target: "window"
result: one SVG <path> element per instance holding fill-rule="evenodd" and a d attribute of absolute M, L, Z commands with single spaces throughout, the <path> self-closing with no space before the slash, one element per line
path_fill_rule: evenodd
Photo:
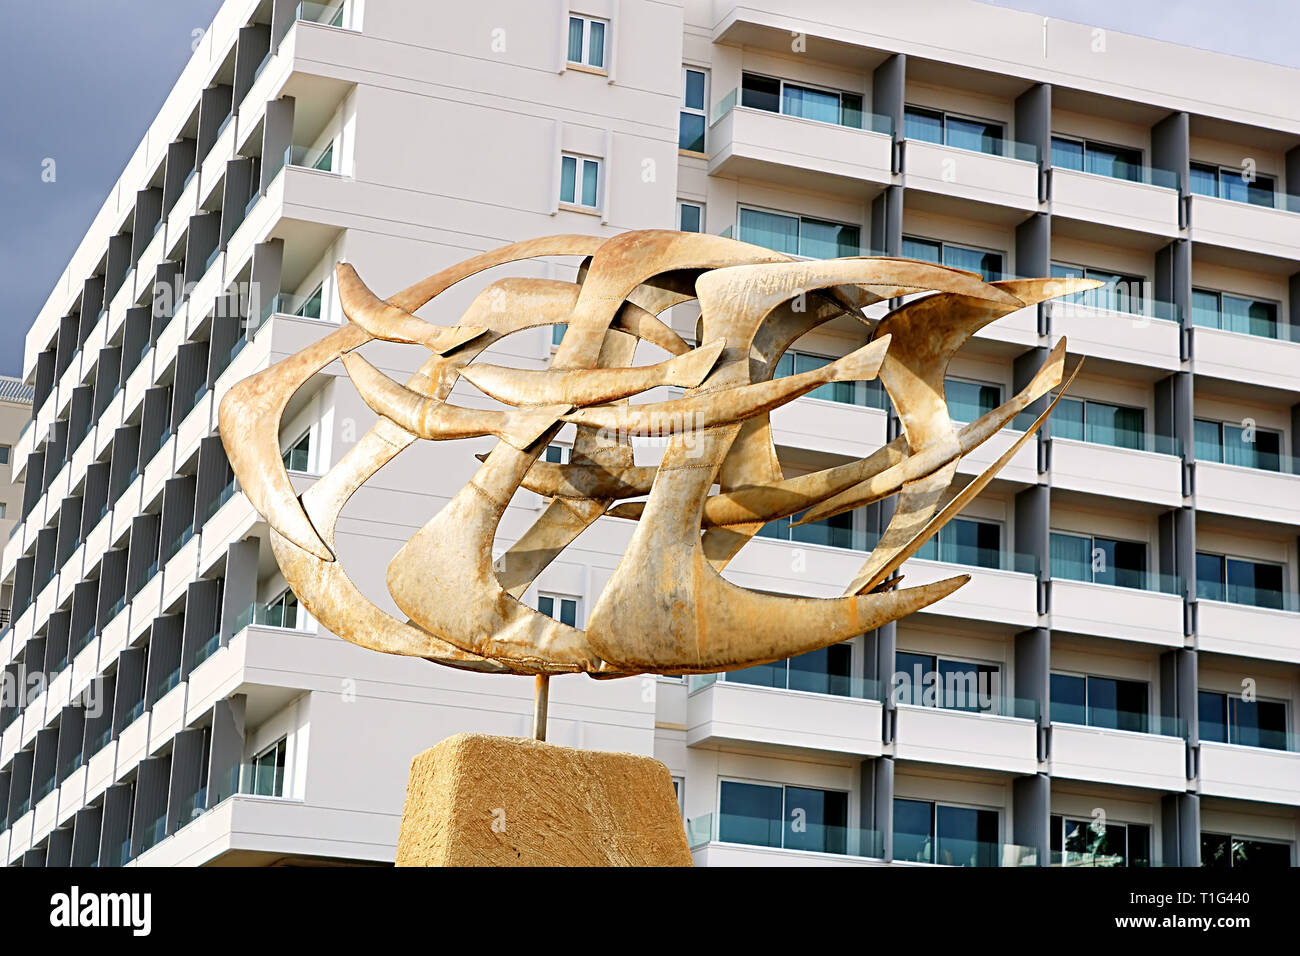
<path fill-rule="evenodd" d="M 298 625 L 299 601 L 291 589 L 287 589 L 267 604 L 265 608 L 265 625 L 295 629 Z"/>
<path fill-rule="evenodd" d="M 860 94 L 833 90 L 788 82 L 777 78 L 745 72 L 742 77 L 741 106 L 854 128 L 861 129 L 863 120 L 863 99 Z"/>
<path fill-rule="evenodd" d="M 567 59 L 570 63 L 602 70 L 605 68 L 605 50 L 607 21 L 588 17 L 570 15 L 569 20 L 568 47 Z"/>
<path fill-rule="evenodd" d="M 1268 207 L 1274 207 L 1276 180 L 1271 176 L 1256 174 L 1250 179 L 1246 170 L 1242 168 L 1225 167 L 1193 161 L 1190 165 L 1190 191 L 1195 194 Z"/>
<path fill-rule="evenodd" d="M 678 206 L 678 221 L 677 226 L 678 230 L 683 232 L 700 233 L 704 232 L 704 205 L 698 203 L 679 201 Z"/>
<path fill-rule="evenodd" d="M 1291 844 L 1257 840 L 1231 835 L 1201 833 L 1201 866 L 1212 868 L 1245 868 L 1272 869 L 1291 867 Z"/>
<path fill-rule="evenodd" d="M 1084 581 L 1123 587 L 1142 588 L 1146 585 L 1146 543 L 1122 541 L 1102 537 L 1052 531 L 1050 537 L 1051 577 L 1069 580 Z"/>
<path fill-rule="evenodd" d="M 1100 827 L 1096 820 L 1084 820 L 1054 814 L 1051 819 L 1050 839 L 1053 865 L 1071 867 L 1150 867 L 1150 828 L 1145 825 L 1108 822 Z"/>
<path fill-rule="evenodd" d="M 1282 610 L 1286 604 L 1283 586 L 1284 565 L 1242 559 L 1198 551 L 1196 556 L 1197 598 Z"/>
<path fill-rule="evenodd" d="M 538 594 L 538 610 L 542 613 L 567 625 L 576 627 L 578 602 L 576 598 L 559 596 L 550 594 Z"/>
<path fill-rule="evenodd" d="M 763 785 L 723 780 L 720 785 L 718 840 L 725 842 L 816 852 L 845 854 L 847 849 L 848 794 L 843 792 L 793 786 Z"/>
<path fill-rule="evenodd" d="M 1066 297 L 1064 301 L 1074 302 L 1095 309 L 1133 314 L 1143 314 L 1143 278 L 1063 263 L 1051 263 L 1051 274 L 1052 278 L 1082 278 L 1098 280 L 1106 284 L 1101 287 L 1088 290 Z"/>
<path fill-rule="evenodd" d="M 256 795 L 277 797 L 283 796 L 287 742 L 286 737 L 280 740 L 254 757 L 250 765 L 249 792 Z"/>
<path fill-rule="evenodd" d="M 985 281 L 993 281 L 1003 278 L 1003 254 L 997 252 L 917 237 L 903 236 L 902 256 L 980 274 Z"/>
<path fill-rule="evenodd" d="M 9 464 L 11 461 L 11 446 L 6 444 L 0 444 L 0 464 Z"/>
<path fill-rule="evenodd" d="M 1286 750 L 1289 736 L 1286 703 L 1280 701 L 1244 700 L 1239 693 L 1223 693 L 1203 690 L 1198 693 L 1199 735 L 1201 740 L 1255 747 Z"/>
<path fill-rule="evenodd" d="M 783 253 L 811 258 L 832 258 L 858 255 L 860 250 L 860 228 L 856 226 L 751 208 L 741 207 L 739 214 L 739 239 Z"/>
<path fill-rule="evenodd" d="M 1224 292 L 1194 288 L 1192 294 L 1192 313 L 1194 325 L 1271 338 L 1279 338 L 1278 303 L 1234 295 Z"/>
<path fill-rule="evenodd" d="M 998 522 L 963 518 L 956 518 L 943 526 L 916 552 L 916 558 L 940 561 L 978 567 L 997 568 L 1001 565 L 1001 526 Z"/>
<path fill-rule="evenodd" d="M 792 524 L 793 518 L 783 518 L 768 522 L 761 527 L 758 533 L 762 537 L 848 549 L 866 550 L 866 533 L 855 530 L 852 510 L 843 513 L 798 526 Z"/>
<path fill-rule="evenodd" d="M 582 206 L 594 209 L 599 207 L 599 160 L 566 154 L 562 156 L 561 171 L 560 201 L 565 204 Z"/>
<path fill-rule="evenodd" d="M 942 658 L 932 655 L 900 651 L 896 653 L 895 698 L 900 703 L 965 711 L 991 713 L 996 710 L 995 699 L 999 694 L 1000 670 L 999 665 Z"/>
<path fill-rule="evenodd" d="M 7 508 L 7 504 L 4 502 L 0 502 L 0 519 L 4 519 L 6 516 Z"/>
<path fill-rule="evenodd" d="M 282 454 L 282 459 L 286 470 L 293 472 L 305 472 L 309 470 L 310 456 L 310 431 L 306 431 L 287 449 Z"/>
<path fill-rule="evenodd" d="M 834 382 L 819 386 L 808 393 L 806 397 L 842 403 L 884 409 L 885 392 L 878 380 L 849 382 Z M 791 349 L 786 351 L 779 360 L 773 378 L 780 378 L 816 370 L 834 361 L 834 358 L 804 352 Z"/>
<path fill-rule="evenodd" d="M 544 460 L 551 463 L 564 464 L 568 464 L 570 460 L 570 450 L 569 446 L 556 443 L 548 445 L 544 456 Z"/>
<path fill-rule="evenodd" d="M 1110 145 L 1093 141 L 1053 135 L 1051 139 L 1052 166 L 1114 178 L 1135 181 L 1142 181 L 1143 154 L 1140 149 Z"/>
<path fill-rule="evenodd" d="M 1194 421 L 1195 455 L 1198 460 L 1214 462 L 1272 471 L 1281 471 L 1282 435 L 1279 431 L 1212 421 L 1198 418 Z"/>
<path fill-rule="evenodd" d="M 679 117 L 679 149 L 702 153 L 705 152 L 706 138 L 707 75 L 704 71 L 683 67 L 683 99 Z"/>
<path fill-rule="evenodd" d="M 310 168 L 330 173 L 333 169 L 334 143 L 332 140 L 321 152 L 319 156 L 312 162 Z"/>
<path fill-rule="evenodd" d="M 292 314 L 299 317 L 321 319 L 321 309 L 323 298 L 323 284 L 317 286 L 313 292 L 304 299 L 302 303 Z"/>
<path fill-rule="evenodd" d="M 1148 686 L 1145 682 L 1059 673 L 1051 673 L 1050 678 L 1051 718 L 1055 722 L 1146 733 L 1150 732 L 1148 714 Z"/>
<path fill-rule="evenodd" d="M 851 644 L 837 644 L 826 648 L 793 657 L 785 660 L 732 671 L 726 675 L 726 680 L 750 685 L 843 696 L 850 696 L 852 652 Z"/>
<path fill-rule="evenodd" d="M 945 396 L 950 416 L 956 421 L 970 423 L 997 408 L 1001 401 L 1002 390 L 1000 385 L 950 378 L 946 378 L 944 384 Z"/>
<path fill-rule="evenodd" d="M 1144 410 L 1089 400 L 1064 398 L 1058 402 L 1053 418 L 1052 433 L 1053 437 L 1103 444 L 1121 448 L 1144 449 Z"/>
<path fill-rule="evenodd" d="M 941 111 L 907 105 L 904 114 L 904 132 L 905 138 L 998 155 L 1003 152 L 1004 128 L 1002 123 L 959 116 Z"/>
<path fill-rule="evenodd" d="M 923 801 L 895 798 L 893 806 L 894 860 L 957 866 L 998 866 L 1000 861 L 999 834 L 999 816 L 997 811 L 953 806 Z"/>

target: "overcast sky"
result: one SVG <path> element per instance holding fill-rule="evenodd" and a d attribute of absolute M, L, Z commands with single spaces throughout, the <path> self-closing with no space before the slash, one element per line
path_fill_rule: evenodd
<path fill-rule="evenodd" d="M 190 55 L 194 30 L 207 28 L 221 0 L 0 0 L 0 86 L 5 92 L 0 110 L 0 221 L 0 289 L 5 303 L 0 315 L 0 374 L 21 374 L 23 340 L 27 330 Z M 1300 68 L 1300 3 L 1292 0 L 998 0 L 984 2 Z M 41 181 L 44 160 L 55 160 L 55 182 Z"/>

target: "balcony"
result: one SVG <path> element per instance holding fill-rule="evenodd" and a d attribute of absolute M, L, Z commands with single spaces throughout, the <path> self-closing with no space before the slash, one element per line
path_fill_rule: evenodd
<path fill-rule="evenodd" d="M 1300 741 L 1293 733 L 1277 732 L 1261 736 L 1256 742 L 1260 747 L 1204 739 L 1200 740 L 1200 792 L 1206 795 L 1300 806 Z"/>
<path fill-rule="evenodd" d="M 1139 314 L 1112 307 L 1118 303 L 1102 301 L 1052 301 L 1047 304 L 1053 338 L 1067 336 L 1071 353 L 1113 361 L 1174 371 L 1180 367 L 1181 329 L 1178 308 L 1170 303 L 1144 299 Z"/>
<path fill-rule="evenodd" d="M 778 445 L 856 458 L 864 457 L 887 442 L 887 415 L 883 393 L 863 387 L 872 383 L 835 383 L 835 387 L 842 385 L 857 386 L 862 395 L 850 401 L 823 398 L 815 391 L 775 409 L 771 414 L 771 427 L 774 442 Z"/>
<path fill-rule="evenodd" d="M 1172 508 L 1182 505 L 1182 462 L 1176 440 L 1167 436 L 1090 428 L 1092 440 L 1077 440 L 1053 436 L 1049 444 L 1053 488 L 1136 501 L 1141 501 Z"/>
<path fill-rule="evenodd" d="M 1293 259 L 1300 228 L 1300 197 L 1279 192 L 1251 189 L 1249 201 L 1195 193 L 1190 196 L 1189 225 L 1193 242 L 1211 244 L 1284 259 Z"/>
<path fill-rule="evenodd" d="M 1176 718 L 1089 708 L 1088 724 L 1067 722 L 1064 718 L 1083 720 L 1078 707 L 1053 706 L 1051 732 L 1051 774 L 1058 777 L 1167 791 L 1185 791 L 1187 784 L 1186 723 Z"/>
<path fill-rule="evenodd" d="M 878 831 L 853 827 L 807 824 L 807 830 L 797 834 L 786 832 L 788 828 L 783 820 L 718 813 L 710 813 L 686 821 L 686 832 L 694 863 L 698 866 L 827 866 L 882 865 L 882 838 Z"/>
<path fill-rule="evenodd" d="M 1300 393 L 1300 329 L 1283 321 L 1267 322 L 1236 321 L 1237 317 L 1194 310 L 1191 349 L 1194 373 L 1233 382 L 1249 382 L 1254 385 Z"/>
<path fill-rule="evenodd" d="M 1053 213 L 1060 216 L 1137 232 L 1152 233 L 1168 238 L 1176 238 L 1179 232 L 1179 196 L 1177 174 L 1147 166 L 1120 165 L 1116 170 L 1126 178 L 1054 165 L 1050 172 L 1050 191 Z"/>
<path fill-rule="evenodd" d="M 1133 640 L 1173 647 L 1184 647 L 1183 582 L 1178 576 L 1115 567 L 1100 580 L 1093 580 L 1091 567 L 1057 559 L 1052 562 L 1049 605 L 1052 629 L 1126 640 Z"/>
<path fill-rule="evenodd" d="M 728 679 L 723 675 L 691 675 L 687 708 L 687 746 L 714 749 L 740 745 L 751 748 L 872 756 L 881 754 L 882 706 L 877 682 L 848 677 L 824 677 L 824 692 L 750 684 L 736 678 L 747 672 L 741 670 Z"/>
<path fill-rule="evenodd" d="M 962 148 L 908 137 L 903 146 L 903 172 L 906 187 L 1026 211 L 1037 211 L 1039 207 L 1039 155 L 1035 146 L 1000 138 L 988 151 Z"/>
<path fill-rule="evenodd" d="M 1245 518 L 1291 525 L 1300 525 L 1300 459 L 1260 454 L 1254 466 L 1197 460 L 1195 467 L 1196 506 L 1200 510 Z"/>
<path fill-rule="evenodd" d="M 1259 589 L 1238 585 L 1210 590 L 1199 584 L 1196 611 L 1198 643 L 1201 650 L 1296 663 L 1300 663 L 1300 595 L 1290 592 Z"/>
<path fill-rule="evenodd" d="M 863 129 L 740 105 L 737 90 L 732 90 L 717 106 L 707 139 L 710 144 L 709 175 L 755 179 L 780 185 L 872 197 L 891 181 L 892 136 L 889 118 L 872 114 L 861 116 Z"/>
<path fill-rule="evenodd" d="M 988 712 L 903 704 L 898 706 L 895 752 L 896 759 L 969 767 L 1019 774 L 1034 774 L 1037 770 L 1037 708 L 1034 702 L 1010 698 L 993 698 Z"/>

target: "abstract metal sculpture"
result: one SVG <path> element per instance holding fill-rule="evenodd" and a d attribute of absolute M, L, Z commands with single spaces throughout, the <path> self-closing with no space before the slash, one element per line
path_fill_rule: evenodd
<path fill-rule="evenodd" d="M 323 627 L 360 646 L 470 670 L 538 676 L 538 736 L 543 735 L 547 677 L 580 671 L 595 677 L 720 672 L 775 661 L 831 645 L 931 605 L 967 582 L 967 575 L 900 590 L 896 570 L 984 487 L 1047 418 L 1055 399 L 997 460 L 940 509 L 959 460 L 1063 381 L 1065 342 L 1061 339 L 1033 379 L 1009 401 L 961 428 L 951 421 L 943 390 L 949 362 L 977 330 L 1014 310 L 1097 286 L 1092 279 L 1032 279 L 985 282 L 976 274 L 907 259 L 862 257 L 808 262 L 719 236 L 638 230 L 607 239 L 568 234 L 525 241 L 472 257 L 381 301 L 347 263 L 336 267 L 340 300 L 349 324 L 234 386 L 220 402 L 220 433 L 241 488 L 269 524 L 271 545 L 288 584 Z M 396 553 L 386 572 L 390 594 L 409 621 L 392 616 L 362 594 L 335 559 L 335 524 L 351 494 L 413 441 L 497 437 L 471 481 Z M 877 546 L 840 598 L 819 599 L 755 592 L 726 581 L 721 571 L 765 523 L 802 514 L 797 524 L 826 518 L 898 494 L 897 507 Z M 861 460 L 786 479 L 778 459 L 768 418 L 770 411 L 827 383 L 878 378 L 892 400 L 903 434 Z M 288 401 L 312 376 L 338 359 L 379 421 L 299 498 L 282 464 L 278 428 Z M 629 547 L 581 629 L 560 622 L 519 601 L 539 573 L 602 514 L 637 522 Z M 577 282 L 508 278 L 488 284 L 454 326 L 436 326 L 412 314 L 455 283 L 491 267 L 542 256 L 583 256 Z M 775 378 L 778 360 L 799 337 L 841 315 L 864 325 L 869 344 L 815 371 Z M 536 370 L 472 363 L 486 348 L 515 331 L 558 324 L 568 326 L 549 369 Z M 424 347 L 431 355 L 404 386 L 388 379 L 355 350 L 375 339 Z M 521 486 L 551 500 L 535 523 L 494 562 L 493 545 L 506 505 Z M 698 299 L 701 340 L 692 348 L 659 317 L 666 308 Z M 503 404 L 500 410 L 470 409 L 447 401 L 458 378 Z M 562 464 L 538 459 L 566 422 L 577 426 L 570 460 Z M 634 464 L 632 437 L 667 437 L 660 465 Z M 863 315 L 866 305 L 922 293 L 874 323 Z M 644 340 L 672 356 L 659 364 L 632 366 L 637 345 Z M 631 398 L 663 384 L 685 389 L 680 398 L 633 404 Z"/>

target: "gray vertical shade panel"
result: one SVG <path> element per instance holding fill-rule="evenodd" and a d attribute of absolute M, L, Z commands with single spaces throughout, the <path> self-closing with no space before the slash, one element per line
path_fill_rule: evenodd
<path fill-rule="evenodd" d="M 43 488 L 47 490 L 55 477 L 66 462 L 66 458 L 68 438 L 68 424 L 66 420 L 56 419 L 50 426 L 50 432 L 47 442 L 43 476 Z"/>
<path fill-rule="evenodd" d="M 226 646 L 233 636 L 240 617 L 255 601 L 257 584 L 259 539 L 251 538 L 231 543 L 228 547 L 222 610 L 221 645 Z"/>
<path fill-rule="evenodd" d="M 114 713 L 116 695 L 117 673 L 103 675 L 97 698 L 94 702 L 94 706 L 87 709 L 84 728 L 83 751 L 88 762 L 100 749 L 113 739 Z M 101 745 L 99 739 L 107 729 L 109 733 L 108 737 Z"/>
<path fill-rule="evenodd" d="M 163 200 L 164 215 L 169 212 L 183 191 L 186 180 L 190 172 L 196 168 L 196 141 L 192 139 L 183 139 L 169 145 L 164 173 Z"/>
<path fill-rule="evenodd" d="M 101 822 L 101 838 L 99 860 L 99 867 L 120 866 L 124 862 L 121 851 L 122 845 L 131 838 L 131 827 L 134 798 L 134 783 L 112 785 L 105 791 Z"/>
<path fill-rule="evenodd" d="M 64 868 L 71 865 L 71 861 L 73 838 L 73 829 L 69 827 L 62 827 L 51 831 L 47 843 L 45 866 L 50 867 Z"/>
<path fill-rule="evenodd" d="M 177 428 L 195 405 L 195 399 L 200 389 L 206 387 L 209 344 L 206 340 L 183 343 L 178 350 L 171 408 L 171 421 Z"/>
<path fill-rule="evenodd" d="M 1013 696 L 1036 702 L 1038 707 L 1040 727 L 1045 728 L 1050 724 L 1050 631 L 1045 628 L 1032 628 L 1015 635 L 1013 644 L 1015 679 Z"/>
<path fill-rule="evenodd" d="M 181 476 L 167 481 L 164 486 L 162 514 L 160 563 L 165 563 L 179 550 L 178 541 L 186 529 L 193 526 L 195 491 L 195 478 L 191 476 Z"/>
<path fill-rule="evenodd" d="M 59 733 L 58 728 L 47 728 L 38 731 L 35 737 L 35 752 L 33 768 L 33 784 L 32 801 L 33 807 L 51 793 L 53 788 L 42 793 L 37 789 L 49 786 L 56 776 Z"/>
<path fill-rule="evenodd" d="M 214 387 L 217 380 L 228 366 L 236 343 L 243 334 L 246 304 L 238 293 L 220 296 L 215 300 L 211 327 L 206 381 L 210 389 Z"/>
<path fill-rule="evenodd" d="M 208 779 L 208 808 L 213 807 L 237 790 L 239 769 L 243 759 L 245 740 L 245 708 L 246 698 L 241 694 L 217 701 L 214 705 L 212 715 Z"/>
<path fill-rule="evenodd" d="M 207 156 L 218 137 L 218 130 L 233 109 L 233 91 L 231 85 L 219 84 L 201 91 L 200 98 L 197 151 L 200 164 Z"/>
<path fill-rule="evenodd" d="M 15 621 L 23 614 L 32 601 L 33 597 L 33 586 L 35 578 L 35 557 L 24 556 L 15 563 L 15 574 L 12 595 L 12 617 Z"/>
<path fill-rule="evenodd" d="M 71 612 L 64 610 L 53 612 L 49 617 L 46 630 L 46 652 L 48 668 L 52 676 L 66 667 L 69 647 Z"/>
<path fill-rule="evenodd" d="M 1013 797 L 1013 812 L 1012 841 L 1016 845 L 1034 848 L 1037 852 L 1037 866 L 1047 866 L 1050 862 L 1050 795 L 1051 791 L 1050 780 L 1045 774 L 1034 774 L 1015 778 L 1012 783 Z"/>
<path fill-rule="evenodd" d="M 1181 190 L 1185 195 L 1188 190 L 1190 152 L 1189 133 L 1189 115 L 1184 112 L 1174 112 L 1156 124 L 1151 128 L 1152 158 L 1153 166 L 1174 172 L 1178 176 Z"/>
<path fill-rule="evenodd" d="M 193 797 L 198 796 L 205 779 L 208 757 L 206 743 L 207 735 L 204 729 L 192 729 L 179 732 L 174 739 L 169 787 L 167 833 L 171 834 L 193 818 L 193 814 L 206 808 L 206 799 L 187 804 Z"/>
<path fill-rule="evenodd" d="M 227 161 L 225 178 L 223 186 L 222 214 L 219 243 L 223 249 L 243 220 L 248 202 L 255 191 L 253 177 L 255 163 L 250 157 Z"/>
<path fill-rule="evenodd" d="M 151 343 L 156 342 L 178 309 L 180 303 L 187 293 L 186 278 L 182 272 L 182 262 L 168 260 L 159 264 L 156 268 L 151 310 L 150 339 Z"/>
<path fill-rule="evenodd" d="M 148 513 L 133 518 L 129 537 L 127 574 L 128 594 L 132 596 L 151 578 L 150 568 L 155 565 L 159 554 L 159 538 L 161 515 Z"/>
<path fill-rule="evenodd" d="M 70 655 L 74 656 L 86 647 L 94 637 L 99 583 L 98 578 L 80 582 L 74 586 L 70 624 Z"/>
<path fill-rule="evenodd" d="M 1015 551 L 1035 557 L 1040 585 L 1039 612 L 1046 613 L 1043 597 L 1044 583 L 1050 578 L 1050 492 L 1047 486 L 1035 485 L 1015 494 Z"/>
<path fill-rule="evenodd" d="M 250 285 L 246 316 L 246 326 L 251 329 L 259 325 L 281 288 L 283 257 L 283 240 L 277 239 L 254 245 L 250 275 Z"/>
<path fill-rule="evenodd" d="M 894 829 L 893 824 L 893 805 L 895 789 L 895 765 L 892 757 L 881 757 L 873 761 L 873 789 L 872 802 L 875 812 L 873 827 L 879 832 L 882 857 L 887 860 L 892 860 L 893 856 Z"/>
<path fill-rule="evenodd" d="M 1289 325 L 1293 328 L 1300 328 L 1300 272 L 1296 272 L 1289 277 Z M 1288 179 L 1292 190 L 1300 190 L 1300 179 Z M 1297 151 L 1293 150 L 1288 157 Z"/>
<path fill-rule="evenodd" d="M 110 492 L 109 497 L 110 505 L 115 503 L 131 482 L 133 472 L 138 472 L 139 456 L 140 426 L 126 426 L 115 430 L 112 449 L 110 479 Z"/>
<path fill-rule="evenodd" d="M 131 252 L 132 262 L 137 263 L 155 233 L 155 226 L 162 221 L 162 190 L 159 186 L 142 190 L 137 192 L 133 224 L 133 240 Z"/>
<path fill-rule="evenodd" d="M 206 271 L 208 259 L 212 252 L 218 248 L 220 236 L 221 211 L 198 214 L 190 217 L 185 256 L 184 277 L 186 284 L 196 283 Z"/>
<path fill-rule="evenodd" d="M 30 808 L 30 800 L 33 782 L 34 752 L 30 749 L 17 752 L 11 762 L 11 770 L 8 818 L 11 824 Z M 25 810 L 23 804 L 28 804 Z"/>
<path fill-rule="evenodd" d="M 26 467 L 27 479 L 24 485 L 23 508 L 22 512 L 24 519 L 30 514 L 43 492 L 42 481 L 44 469 L 45 455 L 44 449 L 29 453 Z"/>
<path fill-rule="evenodd" d="M 113 731 L 115 735 L 120 734 L 133 719 L 130 713 L 131 709 L 141 700 L 144 687 L 147 659 L 147 647 L 138 646 L 125 649 L 119 653 L 117 675 L 114 691 Z"/>
<path fill-rule="evenodd" d="M 222 583 L 220 579 L 203 579 L 192 583 L 187 587 L 182 645 L 182 662 L 181 679 L 186 680 L 195 665 L 194 659 L 197 652 L 218 630 L 220 622 L 219 605 Z"/>
<path fill-rule="evenodd" d="M 84 494 L 81 533 L 82 538 L 86 538 L 102 518 L 108 502 L 111 465 L 109 461 L 96 461 L 87 468 L 86 477 L 83 487 Z"/>
<path fill-rule="evenodd" d="M 60 506 L 57 527 L 56 558 L 56 567 L 61 568 L 74 551 L 80 537 L 82 508 L 82 497 L 69 497 L 63 499 Z"/>
<path fill-rule="evenodd" d="M 259 188 L 263 195 L 283 166 L 285 153 L 292 143 L 294 120 L 295 100 L 291 97 L 283 97 L 266 103 L 263 130 L 263 146 Z"/>
<path fill-rule="evenodd" d="M 1040 161 L 1039 186 L 1039 200 L 1047 199 L 1047 172 L 1051 167 L 1052 88 L 1049 84 L 1039 83 L 1022 93 L 1014 102 L 1015 139 L 1036 147 Z M 1025 267 L 1019 265 L 1017 270 L 1020 274 L 1039 275 L 1048 275 L 1047 272 L 1028 271 Z"/>
<path fill-rule="evenodd" d="M 136 856 L 150 848 L 157 840 L 151 831 L 160 817 L 165 818 L 170 780 L 170 756 L 146 758 L 140 762 L 136 782 L 135 808 L 132 825 L 132 855 Z"/>
<path fill-rule="evenodd" d="M 281 42 L 295 21 L 297 5 L 297 0 L 272 0 L 271 33 L 272 50 L 278 51 Z"/>
<path fill-rule="evenodd" d="M 80 706 L 71 705 L 63 707 L 61 713 L 57 757 L 57 780 L 60 785 L 76 768 L 76 761 L 81 756 L 84 744 L 85 722 L 85 709 Z"/>
<path fill-rule="evenodd" d="M 94 386 L 87 384 L 73 390 L 69 416 L 69 438 L 66 458 L 70 460 L 90 431 L 94 414 Z M 96 381 L 103 370 L 96 372 Z"/>
<path fill-rule="evenodd" d="M 108 622 L 108 614 L 113 605 L 125 592 L 128 555 L 127 549 L 113 549 L 105 553 L 101 559 L 97 616 L 97 629 L 101 630 Z"/>
<path fill-rule="evenodd" d="M 56 569 L 57 527 L 43 529 L 37 533 L 36 553 L 36 561 L 34 569 L 35 579 L 33 590 L 33 595 L 38 595 L 50 581 Z"/>
<path fill-rule="evenodd" d="M 1173 793 L 1164 795 L 1161 801 L 1161 831 L 1163 856 L 1162 863 L 1166 866 L 1196 867 L 1200 865 L 1200 810 L 1198 796 L 1188 793 Z"/>
<path fill-rule="evenodd" d="M 79 331 L 80 319 L 78 314 L 61 317 L 56 354 L 56 378 L 62 376 L 71 364 L 79 344 Z"/>
<path fill-rule="evenodd" d="M 104 277 L 103 302 L 105 306 L 110 303 L 121 288 L 131 265 L 132 257 L 133 233 L 123 232 L 110 237 L 106 262 L 106 273 Z"/>
<path fill-rule="evenodd" d="M 154 620 L 148 647 L 146 700 L 146 706 L 150 708 L 171 689 L 167 684 L 171 683 L 172 675 L 178 674 L 181 658 L 181 649 L 184 620 L 182 615 L 168 615 Z"/>
<path fill-rule="evenodd" d="M 5 827 L 9 826 L 7 817 L 9 802 L 11 773 L 8 769 L 0 770 L 0 822 L 4 823 Z"/>
<path fill-rule="evenodd" d="M 87 807 L 78 811 L 74 817 L 71 867 L 87 867 L 98 864 L 100 857 L 101 827 L 102 809 L 98 807 Z"/>
<path fill-rule="evenodd" d="M 37 357 L 33 409 L 39 410 L 52 391 L 56 378 L 57 348 L 50 348 L 41 352 Z"/>
<path fill-rule="evenodd" d="M 21 857 L 23 868 L 41 868 L 46 866 L 46 850 L 43 848 L 36 848 L 25 851 Z"/>
<path fill-rule="evenodd" d="M 202 528 L 222 490 L 226 487 L 233 475 L 224 447 L 219 436 L 214 435 L 203 439 L 200 443 L 198 465 L 195 488 L 195 502 L 194 525 L 197 531 Z"/>
<path fill-rule="evenodd" d="M 29 676 L 35 674 L 39 674 L 45 677 L 47 669 L 46 664 L 46 640 L 43 635 L 28 641 L 24 661 Z"/>
<path fill-rule="evenodd" d="M 144 394 L 140 431 L 141 438 L 138 450 L 137 467 L 138 471 L 143 472 L 148 464 L 165 443 L 166 439 L 160 440 L 159 436 L 172 429 L 172 390 L 170 386 L 161 386 L 147 389 Z"/>
<path fill-rule="evenodd" d="M 116 287 L 110 284 L 106 276 L 97 275 L 89 278 L 83 283 L 83 294 L 78 326 L 77 345 L 83 345 L 97 321 L 100 314 L 107 306 Z M 122 249 L 121 236 L 110 237 L 109 247 L 108 266 L 112 270 L 116 259 L 120 264 L 125 265 L 127 258 Z M 129 244 L 129 236 L 125 237 Z"/>
<path fill-rule="evenodd" d="M 271 37 L 271 24 L 252 24 L 238 30 L 237 39 L 233 94 L 233 102 L 239 106 L 255 81 L 258 67 L 269 52 Z"/>
<path fill-rule="evenodd" d="M 152 309 L 147 306 L 138 306 L 126 311 L 122 352 L 118 382 L 119 386 L 124 387 L 130 375 L 139 365 L 151 342 Z"/>

